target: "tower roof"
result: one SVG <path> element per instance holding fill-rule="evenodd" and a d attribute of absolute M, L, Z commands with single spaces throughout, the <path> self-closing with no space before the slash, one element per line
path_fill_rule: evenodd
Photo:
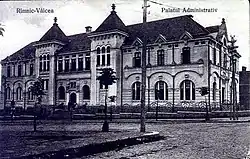
<path fill-rule="evenodd" d="M 54 21 L 54 23 L 52 27 L 47 31 L 39 41 L 39 42 L 43 42 L 48 41 L 57 40 L 63 42 L 68 42 L 68 38 L 67 37 L 64 33 L 60 28 L 57 23 L 57 19 L 55 16 Z"/>
<path fill-rule="evenodd" d="M 123 31 L 127 32 L 125 31 L 127 30 L 125 25 L 116 13 L 115 9 L 115 5 L 113 3 L 112 8 L 112 10 L 110 14 L 102 23 L 95 31 L 96 32 L 100 32 L 112 30 L 118 30 Z"/>

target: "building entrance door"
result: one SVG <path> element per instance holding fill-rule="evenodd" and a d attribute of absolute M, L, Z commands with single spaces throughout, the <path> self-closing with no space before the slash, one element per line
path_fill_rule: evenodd
<path fill-rule="evenodd" d="M 71 93 L 70 96 L 70 102 L 72 103 L 76 103 L 76 94 L 75 93 Z"/>

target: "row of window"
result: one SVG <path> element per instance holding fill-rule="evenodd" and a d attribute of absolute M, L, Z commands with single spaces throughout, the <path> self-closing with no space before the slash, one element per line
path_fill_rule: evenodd
<path fill-rule="evenodd" d="M 23 71 L 22 64 L 19 64 L 17 70 L 17 76 L 27 75 L 27 71 L 26 73 L 27 68 L 27 64 L 25 62 L 24 67 L 24 74 Z M 34 71 L 34 64 L 30 64 L 29 67 L 30 65 L 29 70 L 29 75 L 33 75 Z M 12 72 L 11 66 L 7 66 L 7 77 L 11 77 L 12 76 L 11 72 Z M 15 70 L 15 65 L 13 65 L 13 76 L 16 76 L 15 72 L 16 68 Z"/>
<path fill-rule="evenodd" d="M 85 85 L 84 85 L 82 89 L 83 91 L 83 100 L 89 100 L 90 98 L 90 90 L 89 86 Z M 61 85 L 58 89 L 58 94 L 59 100 L 65 100 L 66 95 L 65 90 L 66 89 L 62 86 Z"/>
<path fill-rule="evenodd" d="M 182 64 L 189 64 L 190 62 L 190 47 L 184 47 L 182 50 L 181 58 L 182 62 Z M 165 65 L 165 53 L 163 49 L 157 51 L 157 64 L 158 66 L 162 66 Z M 141 66 L 141 52 L 136 52 L 134 53 L 133 62 L 133 67 L 140 68 Z M 150 53 L 148 50 L 148 57 L 150 60 Z M 150 61 L 149 59 L 148 61 Z"/>
<path fill-rule="evenodd" d="M 22 100 L 22 96 L 23 92 L 22 94 L 22 88 L 20 87 L 19 86 L 16 90 L 16 98 L 14 98 L 18 101 Z M 11 91 L 10 87 L 7 87 L 5 92 L 6 94 L 6 98 L 7 100 L 11 100 Z M 35 100 L 35 98 L 33 94 L 30 90 L 30 87 L 28 90 L 27 96 L 28 94 L 28 100 Z"/>
<path fill-rule="evenodd" d="M 100 66 L 110 66 L 110 46 L 107 46 L 107 48 L 103 47 L 100 49 L 100 47 L 97 48 L 97 67 Z"/>
<path fill-rule="evenodd" d="M 80 58 L 79 56 L 77 60 L 77 58 L 73 58 L 72 57 L 71 62 L 70 64 L 70 59 L 68 58 L 67 57 L 64 61 L 64 72 L 75 71 L 82 71 L 84 69 L 83 66 L 83 57 L 80 56 Z M 85 70 L 90 70 L 90 54 L 86 54 L 85 61 Z M 63 59 L 59 59 L 58 62 L 58 72 L 63 72 Z M 77 65 L 77 61 L 78 63 L 78 68 L 76 67 Z"/>

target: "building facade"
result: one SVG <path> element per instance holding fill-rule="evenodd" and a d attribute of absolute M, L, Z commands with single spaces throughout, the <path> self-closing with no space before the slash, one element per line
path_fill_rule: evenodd
<path fill-rule="evenodd" d="M 11 55 L 1 61 L 2 67 L 2 87 L 4 99 L 4 106 L 10 106 L 11 99 L 15 101 L 16 105 L 26 108 L 34 105 L 35 99 L 29 89 L 33 82 L 40 76 L 43 80 L 44 89 L 46 94 L 42 101 L 43 105 L 57 105 L 61 103 L 67 104 L 70 100 L 80 105 L 96 106 L 104 104 L 104 99 L 105 89 L 108 89 L 108 96 L 117 96 L 115 104 L 119 106 L 126 105 L 134 106 L 140 104 L 141 93 L 141 66 L 142 60 L 147 60 L 146 104 L 150 104 L 158 99 L 159 103 L 173 106 L 177 105 L 186 104 L 193 106 L 204 100 L 199 91 L 201 87 L 208 87 L 210 91 L 208 98 L 210 104 L 218 105 L 230 100 L 230 90 L 232 71 L 230 59 L 231 55 L 228 48 L 230 42 L 228 38 L 225 20 L 223 19 L 220 25 L 212 26 L 206 28 L 194 21 L 192 16 L 188 15 L 148 22 L 147 23 L 144 31 L 141 24 L 125 25 L 117 14 L 113 4 L 111 13 L 95 31 L 92 31 L 90 26 L 86 27 L 86 32 L 74 35 L 66 36 L 57 23 L 56 17 L 52 26 L 39 41 L 33 42 Z M 101 68 L 107 67 L 113 68 L 118 78 L 117 82 L 107 88 L 102 87 L 97 79 Z M 142 35 L 146 33 L 147 41 L 147 59 L 141 59 L 142 45 Z M 239 91 L 239 60 L 240 56 L 237 52 L 236 57 L 236 73 L 237 95 Z"/>
<path fill-rule="evenodd" d="M 246 67 L 243 66 L 242 69 L 242 71 L 240 71 L 239 76 L 239 83 L 240 99 L 240 104 L 242 109 L 246 109 L 249 110 L 250 108 L 250 71 L 246 71 Z"/>

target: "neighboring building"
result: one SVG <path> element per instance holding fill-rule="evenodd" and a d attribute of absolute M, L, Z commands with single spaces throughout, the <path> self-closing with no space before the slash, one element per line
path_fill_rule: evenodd
<path fill-rule="evenodd" d="M 242 69 L 242 71 L 240 71 L 239 76 L 239 83 L 240 99 L 240 105 L 241 105 L 243 109 L 250 109 L 250 71 L 246 71 L 246 67 L 243 66 Z"/>
<path fill-rule="evenodd" d="M 150 104 L 156 100 L 156 90 L 159 90 L 159 101 L 161 104 L 178 105 L 184 103 L 193 106 L 204 99 L 199 92 L 200 88 L 206 86 L 210 88 L 209 102 L 217 105 L 230 99 L 230 89 L 232 72 L 230 65 L 230 53 L 228 53 L 228 48 L 229 42 L 225 20 L 223 19 L 221 25 L 212 26 L 206 28 L 194 21 L 191 15 L 187 15 L 154 21 L 147 22 L 145 30 L 142 30 L 142 23 L 130 25 L 126 26 L 118 16 L 113 5 L 111 13 L 96 30 L 92 32 L 90 26 L 86 27 L 86 33 L 82 33 L 70 36 L 66 36 L 57 23 L 56 18 L 53 25 L 44 35 L 39 41 L 33 42 L 1 61 L 3 79 L 2 88 L 5 92 L 5 100 L 6 106 L 10 105 L 11 100 L 15 100 L 16 105 L 25 107 L 34 105 L 34 98 L 29 88 L 38 76 L 44 79 L 44 89 L 47 95 L 42 102 L 47 105 L 57 105 L 61 103 L 67 104 L 70 100 L 81 105 L 86 103 L 92 106 L 104 104 L 104 89 L 96 79 L 99 74 L 99 68 L 110 67 L 114 69 L 118 78 L 117 83 L 109 86 L 108 91 L 109 96 L 113 95 L 117 96 L 116 105 L 139 105 L 141 96 L 141 65 L 142 37 L 145 33 L 147 37 L 147 83 L 146 104 Z M 238 91 L 239 68 L 238 65 L 240 55 L 236 52 L 237 66 L 236 78 Z"/>

